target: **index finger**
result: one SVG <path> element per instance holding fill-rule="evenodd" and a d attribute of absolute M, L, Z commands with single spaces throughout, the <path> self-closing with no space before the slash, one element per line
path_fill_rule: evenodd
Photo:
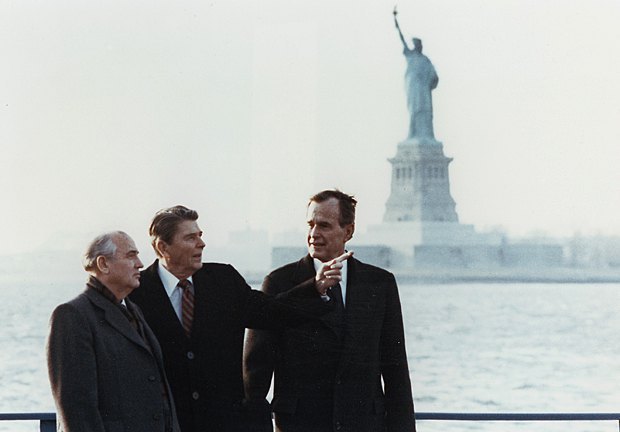
<path fill-rule="evenodd" d="M 344 261 L 350 258 L 353 254 L 353 252 L 352 251 L 348 251 L 338 257 L 334 259 L 334 262 L 338 262 L 339 263 Z"/>

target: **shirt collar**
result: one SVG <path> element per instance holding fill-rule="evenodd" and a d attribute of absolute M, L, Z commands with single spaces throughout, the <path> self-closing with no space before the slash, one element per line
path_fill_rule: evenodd
<path fill-rule="evenodd" d="M 340 283 L 341 285 L 341 289 L 344 288 L 346 289 L 347 284 L 348 264 L 348 260 L 346 260 L 342 262 L 343 266 L 341 269 L 341 279 Z M 324 263 L 314 257 L 313 260 L 315 272 L 319 273 L 318 272 L 320 268 L 323 264 Z"/>
<path fill-rule="evenodd" d="M 168 297 L 171 297 L 173 292 L 177 286 L 177 285 L 180 280 L 170 272 L 160 263 L 158 263 L 158 274 L 162 282 L 167 293 Z M 191 277 L 186 278 L 189 282 L 193 284 L 192 275 Z"/>

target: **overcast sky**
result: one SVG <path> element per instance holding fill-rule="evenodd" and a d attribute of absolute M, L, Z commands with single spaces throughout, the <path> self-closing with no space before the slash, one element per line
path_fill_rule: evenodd
<path fill-rule="evenodd" d="M 359 197 L 358 232 L 381 221 L 389 191 L 390 166 L 386 159 L 395 156 L 397 143 L 406 137 L 408 121 L 403 84 L 405 61 L 393 21 L 394 0 L 372 0 L 56 1 L 0 0 L 0 173 L 4 253 L 17 252 L 110 229 L 124 229 L 144 248 L 148 247 L 147 226 L 155 210 L 180 203 L 199 210 L 207 243 L 224 244 L 229 230 L 265 229 L 271 232 L 304 228 L 306 197 L 323 188 L 338 187 Z M 445 155 L 454 158 L 449 170 L 460 221 L 482 230 L 500 226 L 515 237 L 538 231 L 561 237 L 578 232 L 620 235 L 620 24 L 619 0 L 421 0 L 398 2 L 399 19 L 406 38 L 419 37 L 440 78 L 434 94 L 436 138 L 443 142 Z"/>

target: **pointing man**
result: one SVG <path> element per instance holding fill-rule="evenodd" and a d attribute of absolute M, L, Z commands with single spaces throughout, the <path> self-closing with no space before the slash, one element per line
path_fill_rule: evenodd
<path fill-rule="evenodd" d="M 202 253 L 205 246 L 197 220 L 198 213 L 181 205 L 159 211 L 154 217 L 149 232 L 158 259 L 142 273 L 140 287 L 130 296 L 143 310 L 147 321 L 155 333 L 162 347 L 165 365 L 175 400 L 182 432 L 220 432 L 233 431 L 246 432 L 250 426 L 252 414 L 257 409 L 243 403 L 242 354 L 245 327 L 278 328 L 285 324 L 299 324 L 331 309 L 318 295 L 339 281 L 342 264 L 334 260 L 321 268 L 316 277 L 312 275 L 293 289 L 275 299 L 250 288 L 239 273 L 230 265 L 202 262 Z"/>

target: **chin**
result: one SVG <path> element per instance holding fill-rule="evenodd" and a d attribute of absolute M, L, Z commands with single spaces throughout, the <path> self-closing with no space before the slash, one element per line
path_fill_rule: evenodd
<path fill-rule="evenodd" d="M 322 262 L 325 262 L 326 260 L 325 256 L 323 254 L 314 252 L 310 252 L 310 254 L 311 258 L 316 259 L 317 259 Z"/>

